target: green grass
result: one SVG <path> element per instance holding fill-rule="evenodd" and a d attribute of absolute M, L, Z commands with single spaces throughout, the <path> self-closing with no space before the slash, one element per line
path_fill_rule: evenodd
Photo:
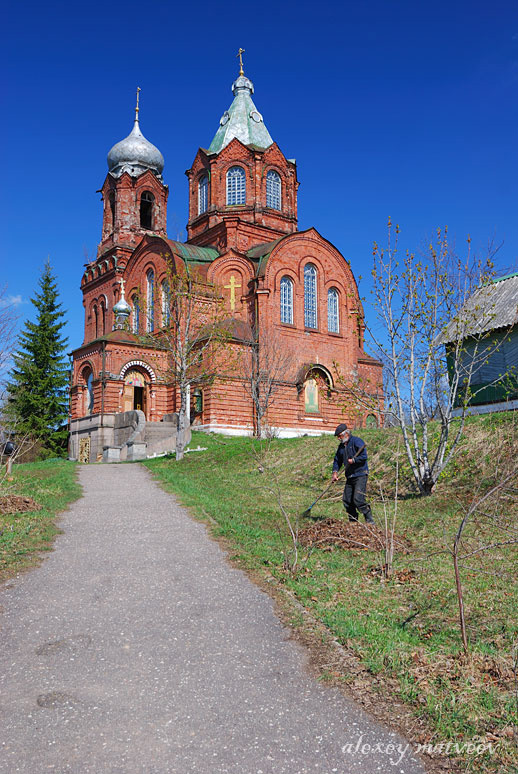
<path fill-rule="evenodd" d="M 67 505 L 81 495 L 81 489 L 76 479 L 76 464 L 62 459 L 53 459 L 42 462 L 13 465 L 13 481 L 9 482 L 5 480 L 0 488 L 0 497 L 7 495 L 19 495 L 32 497 L 36 503 L 42 506 L 41 510 L 12 514 L 0 513 L 0 580 L 4 580 L 39 562 L 39 552 L 51 549 L 53 537 L 60 532 L 55 522 L 57 514 L 65 509 Z"/>
<path fill-rule="evenodd" d="M 266 572 L 293 595 L 351 651 L 381 683 L 387 678 L 400 698 L 412 706 L 416 714 L 424 716 L 438 739 L 459 741 L 494 733 L 499 739 L 495 755 L 463 761 L 470 771 L 504 771 L 517 751 L 504 733 L 517 719 L 512 680 L 512 648 L 518 638 L 515 547 L 503 548 L 482 557 L 475 568 L 462 570 L 471 655 L 467 660 L 462 652 L 451 556 L 436 552 L 450 545 L 464 505 L 470 501 L 479 486 L 489 486 L 498 449 L 518 458 L 518 440 L 510 419 L 470 418 L 461 450 L 432 497 L 422 499 L 412 494 L 407 468 L 401 454 L 401 493 L 396 533 L 407 537 L 413 546 L 409 553 L 395 555 L 394 572 L 413 570 L 416 578 L 412 582 L 382 581 L 369 571 L 383 562 L 379 552 L 331 550 L 300 550 L 300 571 L 294 574 L 286 571 L 286 560 L 293 560 L 288 528 L 270 488 L 278 486 L 283 505 L 301 529 L 309 522 L 298 517 L 328 483 L 336 442 L 332 437 L 290 439 L 263 444 L 245 438 L 228 438 L 194 433 L 191 446 L 208 446 L 208 451 L 189 454 L 179 463 L 169 457 L 147 462 L 148 468 L 198 516 L 210 520 L 214 533 L 226 540 L 231 556 L 247 569 Z M 393 492 L 398 430 L 361 430 L 371 455 L 370 500 L 379 525 L 382 520 L 383 507 L 379 492 L 380 484 L 387 499 Z M 338 484 L 331 497 L 315 506 L 315 515 L 341 517 L 342 509 Z M 508 509 L 516 508 L 516 502 L 507 501 Z M 417 612 L 404 626 L 405 619 Z"/>

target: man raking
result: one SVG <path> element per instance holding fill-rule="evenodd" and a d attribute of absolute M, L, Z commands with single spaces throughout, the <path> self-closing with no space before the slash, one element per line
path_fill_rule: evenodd
<path fill-rule="evenodd" d="M 332 479 L 333 483 L 338 480 L 338 472 L 343 464 L 345 468 L 346 482 L 343 495 L 343 504 L 349 516 L 349 521 L 358 521 L 358 510 L 364 515 L 366 523 L 374 524 L 371 508 L 366 499 L 366 493 L 368 474 L 367 452 L 364 441 L 360 438 L 352 435 L 346 424 L 339 424 L 334 433 L 339 439 L 340 444 L 334 457 Z"/>

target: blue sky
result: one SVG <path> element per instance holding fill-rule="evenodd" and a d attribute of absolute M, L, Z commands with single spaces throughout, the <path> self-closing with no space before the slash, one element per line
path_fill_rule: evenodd
<path fill-rule="evenodd" d="M 79 284 L 85 260 L 94 257 L 101 230 L 100 188 L 107 172 L 106 155 L 111 146 L 131 131 L 136 85 L 141 86 L 141 127 L 145 136 L 161 150 L 165 158 L 164 180 L 170 185 L 168 228 L 171 238 L 184 238 L 187 215 L 187 180 L 184 175 L 200 146 L 207 147 L 217 129 L 220 116 L 232 101 L 231 84 L 238 72 L 236 49 L 244 47 L 245 72 L 255 83 L 254 99 L 270 132 L 286 156 L 297 159 L 299 180 L 299 229 L 314 226 L 348 258 L 356 275 L 369 276 L 373 240 L 384 242 L 388 215 L 402 226 L 401 245 L 416 250 L 438 227 L 446 224 L 460 247 L 469 232 L 475 248 L 482 252 L 490 239 L 503 243 L 496 262 L 501 271 L 518 266 L 518 5 L 517 1 L 420 3 L 365 0 L 360 3 L 320 2 L 191 4 L 127 2 L 93 3 L 12 3 L 3 35 L 3 155 L 1 279 L 18 303 L 21 322 L 34 311 L 29 302 L 45 260 L 50 255 L 67 313 L 70 348 L 81 345 L 83 334 L 83 307 Z M 360 287 L 368 299 L 368 279 Z"/>

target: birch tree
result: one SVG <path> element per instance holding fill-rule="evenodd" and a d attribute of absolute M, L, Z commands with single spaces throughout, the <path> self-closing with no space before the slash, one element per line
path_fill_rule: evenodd
<path fill-rule="evenodd" d="M 398 250 L 399 226 L 393 227 L 389 220 L 387 247 L 383 248 L 374 243 L 372 277 L 377 323 L 368 327 L 368 333 L 385 368 L 386 380 L 386 400 L 402 432 L 404 446 L 416 485 L 421 494 L 428 496 L 452 457 L 463 433 L 465 419 L 470 400 L 476 392 L 472 385 L 472 377 L 499 345 L 490 330 L 496 314 L 490 293 L 479 292 L 492 278 L 494 249 L 489 248 L 484 259 L 473 255 L 469 237 L 464 256 L 458 256 L 449 244 L 447 230 L 440 230 L 422 258 L 407 251 L 401 259 Z M 478 288 L 477 303 L 470 302 Z M 429 423 L 434 419 L 433 432 Z"/>
<path fill-rule="evenodd" d="M 15 306 L 12 299 L 7 292 L 7 285 L 0 288 L 0 385 L 3 380 L 5 369 L 11 358 L 15 342 L 18 317 L 15 311 Z"/>
<path fill-rule="evenodd" d="M 227 348 L 230 341 L 229 331 L 225 323 L 225 312 L 222 298 L 215 287 L 201 280 L 186 265 L 177 272 L 169 265 L 166 280 L 161 287 L 162 295 L 166 287 L 166 296 L 161 298 L 157 288 L 154 294 L 156 307 L 161 306 L 162 328 L 145 336 L 145 342 L 157 349 L 157 363 L 162 379 L 175 385 L 179 398 L 178 422 L 176 438 L 176 459 L 181 460 L 184 455 L 186 432 L 188 428 L 189 404 L 191 388 L 205 386 L 213 382 L 217 374 L 224 370 Z"/>

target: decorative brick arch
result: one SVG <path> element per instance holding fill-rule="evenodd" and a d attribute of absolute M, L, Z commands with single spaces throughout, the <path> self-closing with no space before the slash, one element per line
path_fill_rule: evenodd
<path fill-rule="evenodd" d="M 84 378 L 85 371 L 90 371 L 95 378 L 95 371 L 91 360 L 88 359 L 81 363 L 78 369 L 78 375 L 80 380 L 82 384 L 86 383 L 85 376 Z"/>
<path fill-rule="evenodd" d="M 312 372 L 319 372 L 328 384 L 330 389 L 334 389 L 334 380 L 331 371 L 324 365 L 317 363 L 306 364 L 300 368 L 296 382 L 301 387 Z"/>
<path fill-rule="evenodd" d="M 145 369 L 150 376 L 153 383 L 156 383 L 156 376 L 152 368 L 148 364 L 143 361 L 139 360 L 134 360 L 129 362 L 124 365 L 120 372 L 120 379 L 124 379 L 126 372 L 131 368 L 136 366 Z"/>

